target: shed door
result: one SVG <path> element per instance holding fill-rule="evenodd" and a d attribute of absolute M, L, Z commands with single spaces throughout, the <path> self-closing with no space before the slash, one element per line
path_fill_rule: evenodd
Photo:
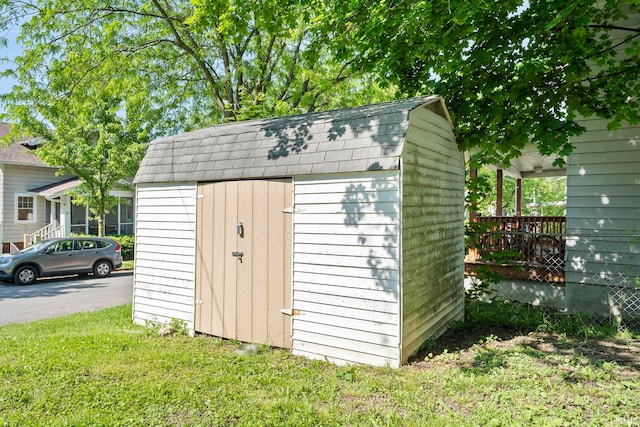
<path fill-rule="evenodd" d="M 207 183 L 198 185 L 197 222 L 197 243 L 195 331 L 245 342 L 250 342 L 287 348 L 291 346 L 291 319 L 280 310 L 291 308 L 291 216 L 282 210 L 292 205 L 292 184 L 290 179 L 282 180 L 259 180 Z"/>

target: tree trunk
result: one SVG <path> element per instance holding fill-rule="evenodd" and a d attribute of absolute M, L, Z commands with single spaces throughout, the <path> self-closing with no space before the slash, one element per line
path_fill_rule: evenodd
<path fill-rule="evenodd" d="M 98 217 L 98 228 L 97 233 L 98 237 L 104 237 L 104 213 L 101 213 Z"/>
<path fill-rule="evenodd" d="M 98 237 L 104 237 L 104 224 L 106 212 L 104 199 L 106 194 L 104 191 L 100 191 L 100 200 L 98 201 L 99 205 L 98 210 L 98 231 L 97 233 Z"/>

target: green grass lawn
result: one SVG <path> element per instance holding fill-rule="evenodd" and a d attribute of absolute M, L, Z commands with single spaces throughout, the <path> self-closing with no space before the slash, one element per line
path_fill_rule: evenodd
<path fill-rule="evenodd" d="M 287 351 L 263 347 L 254 355 L 236 355 L 237 344 L 206 336 L 191 338 L 182 335 L 161 337 L 153 329 L 132 325 L 130 305 L 28 324 L 0 326 L 0 426 L 312 426 L 351 425 L 370 426 L 485 426 L 516 425 L 599 426 L 640 425 L 640 395 L 638 337 L 628 332 L 613 336 L 599 329 L 570 327 L 565 320 L 550 319 L 549 313 L 475 304 L 468 309 L 468 320 L 441 339 L 427 344 L 424 355 L 399 370 L 361 366 L 339 367 L 290 355 Z"/>
<path fill-rule="evenodd" d="M 134 261 L 132 260 L 126 260 L 128 261 L 123 261 L 123 263 L 119 270 L 133 270 L 134 265 Z"/>

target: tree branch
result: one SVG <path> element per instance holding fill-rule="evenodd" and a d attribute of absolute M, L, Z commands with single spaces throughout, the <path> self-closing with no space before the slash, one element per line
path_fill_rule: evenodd
<path fill-rule="evenodd" d="M 174 21 L 162 7 L 158 0 L 152 0 L 152 2 L 160 12 L 163 17 L 164 21 L 168 24 L 169 28 L 174 35 L 176 46 L 186 51 L 191 57 L 195 59 L 200 68 L 203 72 L 210 86 L 219 109 L 223 112 L 225 111 L 225 106 L 217 87 L 218 83 L 216 80 L 215 71 L 209 68 L 207 63 L 202 59 L 198 53 L 185 43 L 174 24 Z"/>
<path fill-rule="evenodd" d="M 295 77 L 295 70 L 297 66 L 300 54 L 301 47 L 304 36 L 307 33 L 303 31 L 299 35 L 295 45 L 292 60 L 291 66 L 289 68 L 284 85 L 279 97 L 280 100 L 284 100 L 287 93 Z M 308 80 L 306 82 L 308 85 Z M 296 104 L 294 107 L 298 105 Z"/>
<path fill-rule="evenodd" d="M 601 24 L 588 24 L 587 27 L 590 28 L 598 29 L 611 30 L 618 30 L 632 32 L 636 33 L 640 33 L 640 28 L 635 28 L 619 26 L 615 25 Z"/>

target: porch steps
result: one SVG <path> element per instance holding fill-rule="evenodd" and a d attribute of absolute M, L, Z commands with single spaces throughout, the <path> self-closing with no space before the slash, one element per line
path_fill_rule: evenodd
<path fill-rule="evenodd" d="M 24 234 L 24 238 L 23 243 L 25 247 L 29 246 L 44 239 L 52 238 L 57 237 L 65 237 L 64 226 L 60 225 L 56 226 L 52 224 L 49 224 L 44 227 L 30 234 Z"/>

